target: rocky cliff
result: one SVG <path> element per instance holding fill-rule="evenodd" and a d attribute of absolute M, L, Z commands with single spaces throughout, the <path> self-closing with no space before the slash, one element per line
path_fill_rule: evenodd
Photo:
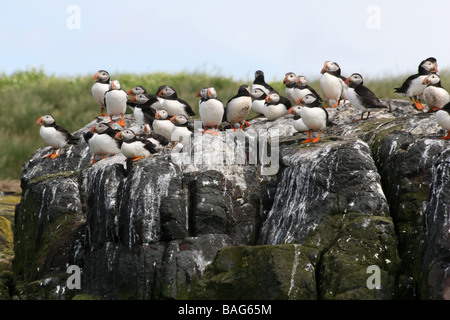
<path fill-rule="evenodd" d="M 438 139 L 445 132 L 437 126 L 433 114 L 420 113 L 404 100 L 388 100 L 389 110 L 372 114 L 368 120 L 353 122 L 361 114 L 348 104 L 329 111 L 331 123 L 317 144 L 301 144 L 307 135 L 294 130 L 290 116 L 271 122 L 263 118 L 253 119 L 247 133 L 225 138 L 206 135 L 194 141 L 190 154 L 168 149 L 162 150 L 153 157 L 132 163 L 119 154 L 90 165 L 91 157 L 87 144 L 83 142 L 66 149 L 54 161 L 42 158 L 50 149 L 38 149 L 23 167 L 21 203 L 16 207 L 14 226 L 14 297 L 20 299 L 67 299 L 87 297 L 102 299 L 450 299 L 450 149 L 447 141 Z M 70 286 L 69 266 L 77 266 L 81 270 L 79 287 Z M 80 136 L 94 125 L 94 121 L 75 133 Z M 126 116 L 127 126 L 134 126 L 133 116 Z"/>

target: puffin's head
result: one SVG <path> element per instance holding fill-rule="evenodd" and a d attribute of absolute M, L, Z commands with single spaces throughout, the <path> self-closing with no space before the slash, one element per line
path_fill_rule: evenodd
<path fill-rule="evenodd" d="M 284 78 L 283 80 L 283 84 L 295 84 L 297 79 L 297 78 L 296 74 L 292 72 L 287 72 L 289 73 L 286 73 Z"/>
<path fill-rule="evenodd" d="M 108 72 L 104 70 L 99 70 L 94 77 L 94 80 L 97 82 L 108 82 L 110 80 L 110 76 Z"/>
<path fill-rule="evenodd" d="M 146 93 L 146 89 L 144 87 L 140 86 L 136 86 L 136 87 L 130 89 L 127 93 L 127 95 L 131 95 L 134 96 L 142 93 Z"/>
<path fill-rule="evenodd" d="M 43 115 L 45 116 L 41 116 L 36 122 L 37 124 L 42 125 L 51 125 L 55 123 L 55 120 L 53 116 L 51 115 Z"/>
<path fill-rule="evenodd" d="M 127 129 L 119 132 L 115 135 L 115 139 L 120 140 L 126 141 L 132 139 L 136 136 L 134 132 L 130 129 Z"/>

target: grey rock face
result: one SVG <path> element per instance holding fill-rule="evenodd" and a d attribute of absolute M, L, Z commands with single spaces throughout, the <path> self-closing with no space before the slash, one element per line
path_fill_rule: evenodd
<path fill-rule="evenodd" d="M 435 123 L 433 114 L 421 114 L 402 100 L 388 100 L 389 110 L 372 114 L 368 121 L 352 122 L 361 115 L 349 104 L 330 110 L 331 123 L 317 144 L 301 144 L 308 135 L 294 131 L 291 116 L 274 121 L 258 118 L 251 121 L 251 130 L 230 139 L 206 135 L 192 141 L 193 154 L 179 162 L 172 151 L 164 149 L 151 158 L 132 162 L 119 153 L 92 165 L 88 145 L 83 142 L 65 149 L 57 160 L 42 159 L 51 149 L 39 149 L 23 167 L 22 181 L 23 197 L 16 209 L 14 275 L 27 298 L 33 297 L 33 281 L 48 277 L 60 287 L 64 285 L 67 265 L 75 264 L 83 269 L 81 291 L 65 290 L 63 294 L 46 293 L 45 297 L 68 299 L 81 292 L 105 299 L 179 299 L 202 298 L 239 299 L 386 299 L 405 298 L 442 299 L 449 296 L 449 232 L 447 179 L 449 175 L 447 142 L 437 139 L 444 133 Z M 381 272 L 380 289 L 369 289 L 366 282 L 369 266 L 377 266 Z M 272 170 L 268 170 L 263 154 L 272 155 Z M 94 125 L 94 121 L 74 134 L 80 136 Z M 128 126 L 135 126 L 133 117 L 128 115 L 125 120 Z M 261 287 L 260 279 L 271 282 Z"/>

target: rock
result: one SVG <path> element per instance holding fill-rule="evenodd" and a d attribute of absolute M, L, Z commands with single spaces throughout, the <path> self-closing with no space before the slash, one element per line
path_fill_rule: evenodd
<path fill-rule="evenodd" d="M 38 149 L 24 166 L 21 179 L 22 199 L 16 210 L 14 225 L 14 283 L 18 298 L 52 299 L 70 299 L 78 297 L 106 299 L 445 299 L 449 297 L 449 250 L 447 182 L 447 142 L 436 137 L 444 134 L 434 120 L 434 115 L 421 113 L 402 100 L 386 100 L 389 110 L 371 114 L 369 120 L 354 122 L 360 115 L 349 103 L 329 110 L 331 123 L 317 144 L 301 144 L 308 135 L 294 131 L 291 115 L 271 122 L 260 116 L 250 121 L 251 127 L 245 132 L 224 131 L 218 136 L 194 134 L 191 145 L 181 149 L 163 149 L 152 157 L 132 162 L 119 153 L 91 165 L 91 156 L 85 141 L 65 149 L 55 161 L 40 158 L 49 152 L 49 148 Z M 81 268 L 81 289 L 68 289 L 66 268 L 72 264 Z M 80 137 L 95 124 L 96 120 L 74 133 Z M 129 128 L 136 125 L 132 115 L 124 117 Z"/>
<path fill-rule="evenodd" d="M 229 247 L 220 250 L 212 264 L 208 266 L 204 275 L 192 291 L 190 297 L 194 299 L 233 300 L 286 300 L 291 299 L 312 300 L 317 298 L 314 263 L 312 257 L 312 249 L 296 244 L 290 245 L 273 245 Z"/>

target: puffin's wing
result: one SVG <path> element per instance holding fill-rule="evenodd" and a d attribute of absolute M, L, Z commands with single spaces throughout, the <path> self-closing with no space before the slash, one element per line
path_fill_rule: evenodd
<path fill-rule="evenodd" d="M 186 106 L 185 108 L 188 115 L 193 116 L 197 115 L 196 114 L 191 107 L 187 102 L 179 98 L 178 97 L 178 101 L 182 103 Z"/>
<path fill-rule="evenodd" d="M 309 85 L 305 86 L 311 91 L 313 95 L 315 95 L 319 101 L 320 102 L 322 102 L 323 101 L 319 94 L 311 87 Z"/>
<path fill-rule="evenodd" d="M 152 138 L 158 141 L 159 141 L 160 144 L 165 146 L 168 145 L 169 142 L 168 139 L 160 134 L 153 132 L 150 134 L 150 138 Z"/>
<path fill-rule="evenodd" d="M 409 76 L 403 83 L 402 86 L 398 88 L 393 88 L 396 90 L 393 92 L 401 94 L 405 94 L 409 87 L 411 82 L 418 77 L 419 77 L 419 74 Z"/>
<path fill-rule="evenodd" d="M 75 144 L 77 143 L 79 139 L 68 132 L 64 127 L 57 125 L 56 124 L 54 128 L 59 132 L 65 136 L 69 144 Z"/>
<path fill-rule="evenodd" d="M 355 87 L 355 92 L 361 97 L 363 105 L 365 105 L 371 107 L 386 107 L 376 96 L 371 90 L 366 87 L 362 85 Z"/>

